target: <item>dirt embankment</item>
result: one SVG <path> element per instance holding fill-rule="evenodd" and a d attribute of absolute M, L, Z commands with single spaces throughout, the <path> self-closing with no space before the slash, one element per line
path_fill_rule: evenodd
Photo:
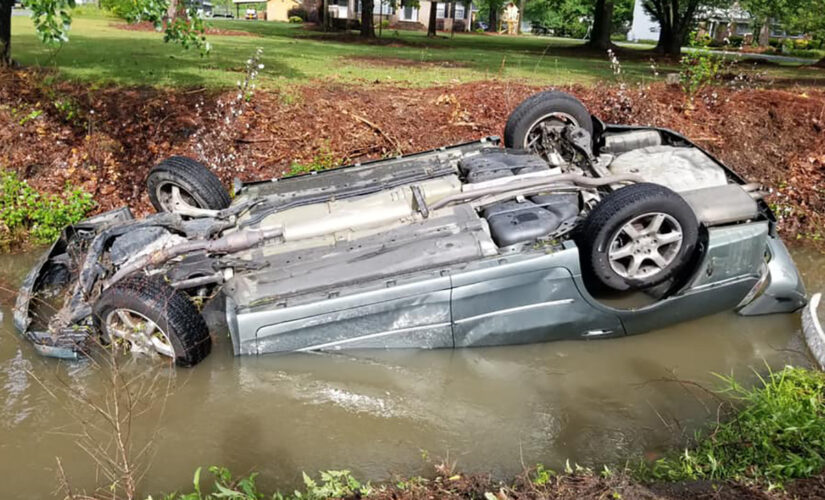
<path fill-rule="evenodd" d="M 248 101 L 235 92 L 213 93 L 199 89 L 176 91 L 141 88 L 107 88 L 92 90 L 82 85 L 49 83 L 47 75 L 25 71 L 0 73 L 0 165 L 17 171 L 37 188 L 59 192 L 68 181 L 93 193 L 102 210 L 128 204 L 141 213 L 150 210 L 143 183 L 150 167 L 171 154 L 186 154 L 204 161 L 228 184 L 234 176 L 249 180 L 277 177 L 287 171 L 292 163 L 311 164 L 330 157 L 343 163 L 432 148 L 493 134 L 500 135 L 509 112 L 525 97 L 541 89 L 525 85 L 494 81 L 422 89 L 398 88 L 386 85 L 363 86 L 313 85 L 283 93 L 258 92 Z M 765 183 L 776 190 L 769 201 L 776 206 L 785 238 L 822 239 L 825 219 L 825 92 L 817 90 L 772 90 L 709 88 L 688 107 L 684 95 L 676 88 L 657 85 L 647 88 L 624 89 L 613 86 L 567 88 L 606 121 L 661 126 L 677 130 L 709 150 L 748 179 Z"/>
<path fill-rule="evenodd" d="M 825 478 L 821 475 L 788 483 L 783 490 L 767 491 L 763 488 L 719 481 L 697 481 L 674 483 L 660 482 L 644 484 L 621 474 L 606 477 L 595 474 L 564 474 L 550 477 L 538 483 L 533 475 L 526 473 L 507 484 L 496 481 L 485 475 L 439 475 L 434 479 L 423 482 L 406 481 L 386 486 L 370 497 L 383 500 L 480 499 L 490 497 L 502 500 L 594 500 L 617 499 L 640 500 L 772 500 L 825 498 Z"/>

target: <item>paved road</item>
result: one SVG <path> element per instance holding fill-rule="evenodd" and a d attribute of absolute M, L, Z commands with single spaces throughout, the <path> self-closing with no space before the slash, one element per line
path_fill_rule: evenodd
<path fill-rule="evenodd" d="M 817 61 L 817 59 L 811 59 L 769 54 L 747 53 L 743 53 L 738 51 L 710 50 L 711 53 L 739 59 L 764 60 L 780 63 L 805 64 L 811 64 Z M 648 44 L 643 44 L 628 42 L 619 42 L 618 45 L 630 48 L 653 48 Z M 682 51 L 694 51 L 699 49 L 688 47 L 683 47 Z"/>

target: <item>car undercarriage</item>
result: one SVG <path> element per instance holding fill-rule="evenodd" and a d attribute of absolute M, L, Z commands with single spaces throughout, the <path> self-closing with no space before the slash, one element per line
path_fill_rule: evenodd
<path fill-rule="evenodd" d="M 569 96 L 551 91 L 530 98 L 512 113 L 503 143 L 497 137 L 289 178 L 234 184 L 231 199 L 205 167 L 180 156 L 162 162 L 148 178 L 150 198 L 160 213 L 136 220 L 126 208 L 93 217 L 66 229 L 25 280 L 15 311 L 15 323 L 43 354 L 70 358 L 86 351 L 101 337 L 108 343 L 118 340 L 133 350 L 163 355 L 192 366 L 208 355 L 212 340 L 199 312 L 205 302 L 222 301 L 235 354 L 351 348 L 452 347 L 511 344 L 574 338 L 612 337 L 642 332 L 701 315 L 737 308 L 742 315 L 793 311 L 805 304 L 804 288 L 779 238 L 761 186 L 747 183 L 699 147 L 669 130 L 602 124 Z M 640 291 L 652 299 L 646 306 L 624 309 L 608 306 L 600 297 Z"/>

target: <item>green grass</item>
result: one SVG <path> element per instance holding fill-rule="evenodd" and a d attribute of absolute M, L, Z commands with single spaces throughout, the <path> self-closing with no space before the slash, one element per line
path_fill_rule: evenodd
<path fill-rule="evenodd" d="M 24 65 L 57 66 L 66 79 L 105 84 L 226 87 L 233 86 L 243 75 L 244 61 L 259 47 L 263 47 L 265 68 L 260 74 L 260 85 L 266 88 L 277 88 L 289 83 L 305 83 L 313 80 L 354 83 L 393 82 L 403 85 L 419 86 L 472 81 L 494 77 L 522 80 L 540 84 L 590 84 L 613 77 L 606 57 L 574 53 L 569 49 L 582 43 L 570 40 L 532 37 L 514 38 L 471 34 L 428 40 L 423 32 L 385 31 L 383 39 L 394 41 L 389 45 L 355 43 L 333 38 L 321 39 L 322 34 L 309 32 L 296 25 L 276 22 L 211 21 L 217 28 L 250 31 L 258 36 L 209 36 L 213 49 L 209 57 L 201 58 L 197 51 L 186 51 L 175 45 L 163 43 L 161 33 L 121 30 L 112 25 L 118 21 L 96 15 L 75 17 L 70 34 L 70 41 L 57 51 L 43 46 L 36 37 L 30 21 L 27 17 L 13 17 L 13 56 Z M 645 61 L 626 62 L 624 69 L 629 79 L 654 78 Z M 415 65 L 377 65 L 362 58 L 395 58 L 411 61 Z M 445 61 L 457 68 L 440 66 Z"/>
<path fill-rule="evenodd" d="M 307 31 L 300 25 L 276 22 L 256 22 L 229 20 L 214 20 L 209 23 L 218 28 L 248 32 L 257 36 L 208 36 L 213 49 L 209 57 L 201 57 L 199 52 L 163 42 L 161 33 L 146 31 L 128 31 L 115 27 L 120 22 L 95 9 L 76 11 L 69 42 L 57 50 L 40 44 L 28 17 L 13 16 L 13 57 L 25 65 L 57 67 L 62 78 L 100 85 L 109 84 L 220 88 L 233 87 L 244 75 L 245 60 L 261 47 L 265 66 L 257 82 L 262 88 L 275 89 L 317 81 L 328 83 L 393 83 L 405 86 L 426 86 L 458 83 L 497 78 L 543 85 L 591 84 L 614 80 L 606 54 L 584 50 L 580 40 L 530 36 L 514 37 L 468 34 L 428 39 L 424 32 L 385 30 L 381 42 L 372 44 L 356 42 L 354 36 Z M 665 73 L 679 70 L 673 65 L 659 64 L 659 76 L 653 76 L 648 59 L 652 54 L 647 46 L 633 46 L 621 53 L 622 77 L 626 82 L 651 81 L 663 78 Z M 821 71 L 772 66 L 759 68 L 776 79 L 825 80 Z M 377 64 L 370 59 L 385 59 L 384 64 Z"/>
<path fill-rule="evenodd" d="M 747 389 L 731 378 L 723 377 L 726 387 L 725 392 L 735 400 L 736 411 L 732 418 L 718 425 L 709 433 L 699 438 L 696 445 L 680 453 L 659 460 L 643 469 L 642 476 L 650 479 L 674 481 L 704 479 L 755 482 L 771 487 L 778 486 L 791 479 L 807 477 L 821 472 L 825 466 L 825 376 L 823 372 L 791 367 L 787 367 L 781 371 L 772 373 L 753 389 Z"/>

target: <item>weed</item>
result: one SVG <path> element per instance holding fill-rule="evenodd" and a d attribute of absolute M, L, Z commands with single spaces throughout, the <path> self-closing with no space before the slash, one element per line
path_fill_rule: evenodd
<path fill-rule="evenodd" d="M 83 218 L 95 205 L 90 194 L 68 185 L 62 195 L 44 194 L 40 193 L 18 177 L 13 171 L 0 171 L 0 222 L 3 226 L 0 235 L 0 246 L 8 247 L 13 244 L 21 242 L 28 234 L 35 243 L 48 243 L 55 240 L 65 226 L 76 222 Z"/>
<path fill-rule="evenodd" d="M 24 125 L 28 122 L 36 119 L 40 116 L 42 115 L 43 111 L 38 109 L 35 109 L 29 113 L 19 120 L 19 125 L 23 126 Z"/>
<path fill-rule="evenodd" d="M 538 486 L 542 486 L 547 485 L 550 481 L 556 474 L 553 470 L 545 468 L 544 464 L 537 464 L 530 478 L 530 480 L 534 485 Z"/>
<path fill-rule="evenodd" d="M 699 91 L 719 78 L 723 69 L 723 58 L 707 50 L 707 41 L 692 34 L 690 45 L 694 50 L 683 55 L 680 61 L 680 80 L 681 86 L 688 99 L 688 106 L 692 105 L 693 99 Z"/>
<path fill-rule="evenodd" d="M 362 484 L 347 470 L 321 472 L 320 482 L 316 481 L 305 473 L 303 475 L 305 489 L 301 491 L 297 490 L 290 494 L 275 493 L 270 497 L 274 500 L 325 500 L 331 498 L 360 498 L 368 495 L 373 491 L 370 483 Z M 215 480 L 211 492 L 204 492 L 200 486 L 201 467 L 196 470 L 193 482 L 194 491 L 189 493 L 173 493 L 164 497 L 165 500 L 214 500 L 221 499 L 244 500 L 259 500 L 264 498 L 264 494 L 259 491 L 255 482 L 257 474 L 253 473 L 248 476 L 238 478 L 234 478 L 229 470 L 223 467 L 211 466 L 208 471 L 214 476 Z M 152 500 L 151 496 L 146 500 Z"/>
<path fill-rule="evenodd" d="M 717 425 L 710 434 L 700 437 L 696 445 L 676 456 L 667 457 L 642 467 L 642 477 L 673 481 L 703 479 L 755 482 L 772 487 L 779 486 L 790 479 L 810 476 L 822 470 L 825 465 L 825 456 L 822 452 L 825 441 L 825 373 L 787 366 L 783 371 L 769 373 L 767 378 L 760 377 L 760 385 L 753 389 L 747 389 L 731 377 L 719 377 L 726 383 L 722 392 L 731 395 L 736 412 L 731 420 Z"/>
<path fill-rule="evenodd" d="M 293 161 L 285 175 L 286 177 L 297 175 L 305 174 L 313 172 L 332 168 L 340 164 L 340 162 L 334 155 L 328 146 L 324 146 L 319 153 L 314 156 L 308 163 L 300 163 L 296 161 Z"/>

